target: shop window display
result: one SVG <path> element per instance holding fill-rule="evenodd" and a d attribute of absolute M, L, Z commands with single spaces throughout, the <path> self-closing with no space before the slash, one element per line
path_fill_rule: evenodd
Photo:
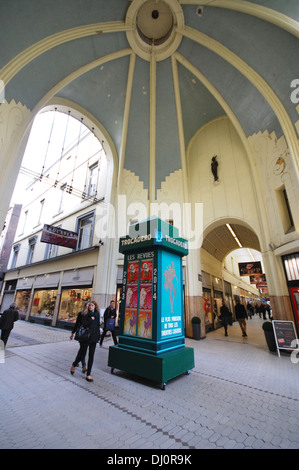
<path fill-rule="evenodd" d="M 91 300 L 92 292 L 92 288 L 80 288 L 76 289 L 72 288 L 70 289 L 64 289 L 62 290 L 60 307 L 58 319 L 64 321 L 75 322 L 78 314 L 83 309 L 85 302 Z"/>
<path fill-rule="evenodd" d="M 23 316 L 27 314 L 30 300 L 31 292 L 31 290 L 23 290 L 21 291 L 17 291 L 15 301 L 17 305 L 17 308 L 20 314 Z"/>
<path fill-rule="evenodd" d="M 47 318 L 53 318 L 57 294 L 57 290 L 39 290 L 34 292 L 34 297 L 30 315 L 33 316 Z"/>
<path fill-rule="evenodd" d="M 220 327 L 223 325 L 222 324 L 219 320 L 220 313 L 220 309 L 222 305 L 222 298 L 223 300 L 222 292 L 214 290 L 213 297 L 213 309 L 214 323 L 214 327 L 215 329 Z"/>
<path fill-rule="evenodd" d="M 206 331 L 208 332 L 212 330 L 213 328 L 213 322 L 211 306 L 211 291 L 207 289 L 203 288 L 204 311 L 205 317 L 205 321 Z"/>

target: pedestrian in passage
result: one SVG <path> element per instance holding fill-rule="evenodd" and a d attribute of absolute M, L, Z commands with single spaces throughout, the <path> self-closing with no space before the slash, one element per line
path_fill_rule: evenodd
<path fill-rule="evenodd" d="M 242 336 L 245 337 L 247 337 L 246 330 L 246 318 L 248 318 L 247 315 L 244 305 L 241 304 L 239 299 L 238 298 L 235 308 L 235 314 L 236 318 L 238 321 L 242 332 Z"/>
<path fill-rule="evenodd" d="M 75 371 L 75 366 L 76 368 L 81 361 L 83 365 L 88 349 L 88 356 L 87 373 L 86 380 L 89 382 L 94 382 L 90 374 L 91 373 L 96 345 L 99 339 L 100 333 L 100 318 L 99 309 L 97 303 L 92 301 L 86 303 L 84 309 L 78 314 L 76 322 L 71 334 L 70 339 L 73 339 L 73 335 L 81 326 L 88 329 L 90 334 L 89 339 L 84 341 L 80 341 L 80 347 L 75 360 L 72 364 L 70 372 L 73 375 Z"/>
<path fill-rule="evenodd" d="M 230 313 L 228 308 L 226 305 L 224 299 L 222 302 L 222 305 L 220 309 L 220 316 L 225 332 L 225 336 L 228 336 L 228 326 Z"/>
<path fill-rule="evenodd" d="M 0 319 L 1 339 L 3 342 L 5 346 L 6 346 L 10 333 L 14 326 L 14 322 L 16 322 L 19 318 L 19 314 L 18 312 L 16 303 L 13 302 L 8 309 L 4 311 Z"/>
<path fill-rule="evenodd" d="M 248 314 L 250 319 L 252 319 L 252 317 L 254 313 L 252 304 L 249 302 L 248 301 L 247 308 L 247 314 Z"/>
<path fill-rule="evenodd" d="M 115 332 L 116 312 L 115 305 L 115 301 L 111 300 L 109 305 L 106 309 L 104 313 L 104 326 L 100 341 L 100 346 L 102 346 L 103 341 L 106 335 L 107 331 L 111 331 L 111 332 L 113 339 L 115 345 L 119 344 L 118 343 Z"/>

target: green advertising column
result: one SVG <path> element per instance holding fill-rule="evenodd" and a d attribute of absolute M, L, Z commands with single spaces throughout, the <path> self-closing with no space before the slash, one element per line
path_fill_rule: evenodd
<path fill-rule="evenodd" d="M 120 239 L 119 251 L 124 254 L 124 267 L 120 316 L 119 344 L 109 348 L 108 365 L 113 373 L 115 368 L 161 383 L 164 390 L 167 381 L 189 371 L 194 367 L 194 352 L 192 348 L 185 347 L 185 334 L 184 321 L 182 257 L 188 254 L 188 246 L 187 241 L 179 237 L 178 230 L 160 219 L 154 217 L 130 227 L 129 236 Z"/>

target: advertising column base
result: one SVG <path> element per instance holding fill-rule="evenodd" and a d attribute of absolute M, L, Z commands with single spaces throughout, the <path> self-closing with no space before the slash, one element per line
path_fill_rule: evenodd
<path fill-rule="evenodd" d="M 129 350 L 118 345 L 109 347 L 108 367 L 111 367 L 111 373 L 113 373 L 114 369 L 119 369 L 126 372 L 160 383 L 163 390 L 165 390 L 168 381 L 182 374 L 188 374 L 190 369 L 194 368 L 194 352 L 193 348 L 184 347 L 179 349 L 162 353 L 158 355 L 154 355 L 143 352 L 139 352 L 135 350 Z"/>

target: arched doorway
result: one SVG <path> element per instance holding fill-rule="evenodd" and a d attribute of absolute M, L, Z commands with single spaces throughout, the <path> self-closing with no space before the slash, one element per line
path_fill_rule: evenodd
<path fill-rule="evenodd" d="M 263 296 L 262 292 L 253 279 L 256 267 L 261 266 L 261 274 L 265 274 L 261 251 L 258 237 L 251 227 L 246 224 L 235 219 L 216 221 L 208 228 L 206 228 L 200 253 L 202 270 L 203 303 L 206 333 L 217 331 L 223 325 L 219 321 L 220 308 L 224 300 L 232 314 L 232 320 L 235 321 L 234 308 L 237 298 L 247 308 L 248 303 L 260 303 Z M 241 269 L 243 264 L 248 265 L 250 269 L 246 275 Z M 258 341 L 261 341 L 259 330 L 258 332 Z M 256 328 L 260 329 L 261 325 L 255 324 Z M 265 302 L 269 299 L 265 294 Z M 238 327 L 235 334 L 239 335 Z"/>
<path fill-rule="evenodd" d="M 94 125 L 83 115 L 69 107 L 54 105 L 43 108 L 36 116 L 33 122 L 25 151 L 23 157 L 12 201 L 24 204 L 24 197 L 28 185 L 33 187 L 36 180 L 58 189 L 65 184 L 67 190 L 80 197 L 84 197 L 84 194 L 96 196 L 94 185 L 85 171 L 92 166 L 91 161 L 97 159 L 98 154 L 109 161 L 104 150 L 102 142 L 96 134 Z M 83 186 L 79 188 L 72 187 L 73 177 L 71 169 L 75 166 L 76 162 L 70 163 L 71 158 L 77 159 L 80 152 L 84 152 L 86 156 L 81 173 Z M 95 180 L 95 173 L 92 178 Z"/>
<path fill-rule="evenodd" d="M 7 282 L 14 280 L 14 297 L 23 318 L 32 321 L 40 321 L 57 326 L 59 322 L 71 323 L 84 302 L 96 294 L 99 301 L 105 293 L 105 279 L 101 274 L 103 265 L 107 264 L 107 258 L 111 257 L 109 241 L 102 250 L 103 225 L 99 220 L 106 206 L 114 196 L 112 183 L 118 168 L 114 164 L 114 154 L 101 130 L 90 118 L 66 105 L 57 103 L 41 110 L 33 124 L 19 175 L 23 182 L 19 181 L 13 200 L 23 205 L 8 267 L 8 273 L 2 295 L 5 299 Z M 115 280 L 111 279 L 111 283 L 115 292 Z"/>

